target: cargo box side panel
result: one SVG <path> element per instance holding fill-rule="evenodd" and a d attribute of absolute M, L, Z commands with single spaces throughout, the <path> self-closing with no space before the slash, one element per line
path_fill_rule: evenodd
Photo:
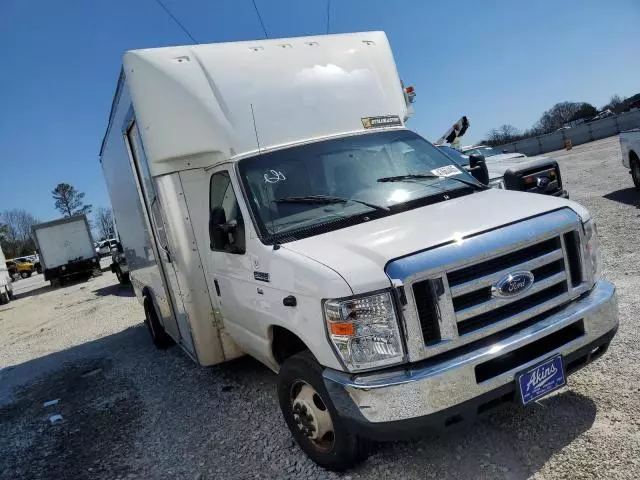
<path fill-rule="evenodd" d="M 131 115 L 131 98 L 126 83 L 122 77 L 114 104 L 109 127 L 103 143 L 100 159 L 107 188 L 110 198 L 115 222 L 126 260 L 130 270 L 130 277 L 138 299 L 142 301 L 142 289 L 149 286 L 152 290 L 160 317 L 165 318 L 173 314 L 151 242 L 148 220 L 142 203 L 129 153 L 122 130 Z"/>
<path fill-rule="evenodd" d="M 0 287 L 3 287 L 9 284 L 11 280 L 8 271 L 6 264 L 6 259 L 4 253 L 0 247 Z"/>

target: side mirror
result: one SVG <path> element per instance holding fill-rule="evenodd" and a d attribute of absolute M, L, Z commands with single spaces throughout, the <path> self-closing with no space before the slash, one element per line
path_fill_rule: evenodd
<path fill-rule="evenodd" d="M 227 222 L 227 218 L 222 207 L 214 207 L 209 214 L 209 247 L 213 250 L 224 250 L 229 242 L 229 238 L 224 230 L 219 227 Z"/>
<path fill-rule="evenodd" d="M 489 175 L 484 156 L 475 154 L 469 156 L 470 165 L 469 163 L 469 173 L 481 183 L 488 186 L 489 180 Z"/>

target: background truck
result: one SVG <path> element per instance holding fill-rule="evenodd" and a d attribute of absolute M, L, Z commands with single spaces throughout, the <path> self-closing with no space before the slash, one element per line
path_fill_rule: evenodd
<path fill-rule="evenodd" d="M 122 245 L 120 241 L 115 241 L 115 244 L 111 251 L 112 261 L 110 266 L 110 270 L 115 274 L 120 284 L 130 284 L 129 269 L 126 257 L 124 253 Z"/>
<path fill-rule="evenodd" d="M 628 168 L 632 177 L 635 187 L 640 190 L 640 128 L 626 131 L 620 133 L 620 141 L 622 156 L 622 162 L 624 167 Z"/>
<path fill-rule="evenodd" d="M 490 187 L 556 196 L 569 199 L 569 193 L 563 188 L 559 165 L 555 160 L 545 157 L 529 158 L 521 153 L 505 153 L 495 148 L 484 145 L 477 145 L 465 147 L 460 147 L 460 139 L 466 132 L 470 125 L 468 118 L 464 115 L 438 139 L 435 144 L 442 151 Z M 478 173 L 479 168 L 482 164 L 486 165 L 486 174 L 488 178 L 485 183 Z"/>
<path fill-rule="evenodd" d="M 19 258 L 8 260 L 7 259 L 6 264 L 9 269 L 10 274 L 14 279 L 31 277 L 31 276 L 36 270 L 34 264 L 29 261 L 25 259 Z"/>
<path fill-rule="evenodd" d="M 161 349 L 176 343 L 200 365 L 214 365 L 248 353 L 277 373 L 277 393 L 284 420 L 300 448 L 316 463 L 330 470 L 344 470 L 366 457 L 368 440 L 411 436 L 466 421 L 507 401 L 528 405 L 567 383 L 567 376 L 604 354 L 618 326 L 615 287 L 601 277 L 595 221 L 584 207 L 563 198 L 488 188 L 430 143 L 405 127 L 410 99 L 399 78 L 388 41 L 383 31 L 138 50 L 126 53 L 99 155 L 135 294 L 143 306 L 151 339 Z"/>
<path fill-rule="evenodd" d="M 74 277 L 81 277 L 88 278 L 92 275 L 100 272 L 99 257 L 95 251 L 94 244 L 88 222 L 85 215 L 78 215 L 38 224 L 33 227 L 34 237 L 46 281 L 50 281 L 52 285 L 58 285 Z"/>
<path fill-rule="evenodd" d="M 12 278 L 9 272 L 8 266 L 6 262 L 5 255 L 0 247 L 0 305 L 8 303 L 13 297 L 13 291 Z"/>

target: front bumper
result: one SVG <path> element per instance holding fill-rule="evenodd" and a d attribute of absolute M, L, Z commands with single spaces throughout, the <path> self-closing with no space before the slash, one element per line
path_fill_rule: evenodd
<path fill-rule="evenodd" d="M 490 407 L 515 398 L 515 374 L 556 354 L 562 354 L 569 375 L 605 352 L 618 327 L 618 313 L 615 285 L 601 279 L 586 296 L 571 303 L 547 317 L 493 344 L 462 352 L 458 355 L 443 354 L 427 360 L 399 368 L 354 375 L 326 368 L 323 374 L 326 388 L 339 414 L 352 430 L 364 436 L 379 439 L 396 439 L 414 435 L 428 429 L 438 429 L 463 420 L 471 420 Z M 476 367 L 485 365 L 490 360 L 517 357 L 526 345 L 529 349 L 536 342 L 578 324 L 583 325 L 583 333 L 577 337 L 491 378 L 480 382 L 476 380 Z"/>

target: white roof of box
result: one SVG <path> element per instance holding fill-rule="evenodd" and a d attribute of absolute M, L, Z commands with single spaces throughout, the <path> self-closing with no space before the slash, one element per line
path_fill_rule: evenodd
<path fill-rule="evenodd" d="M 262 150 L 335 135 L 364 131 L 362 118 L 384 116 L 398 116 L 402 123 L 407 114 L 405 98 L 389 44 L 384 32 L 359 33 L 135 50 L 125 54 L 123 67 L 149 163 L 154 175 L 196 166 L 185 162 L 185 157 L 190 157 L 200 164 L 204 153 L 209 165 L 258 151 L 256 132 Z"/>

